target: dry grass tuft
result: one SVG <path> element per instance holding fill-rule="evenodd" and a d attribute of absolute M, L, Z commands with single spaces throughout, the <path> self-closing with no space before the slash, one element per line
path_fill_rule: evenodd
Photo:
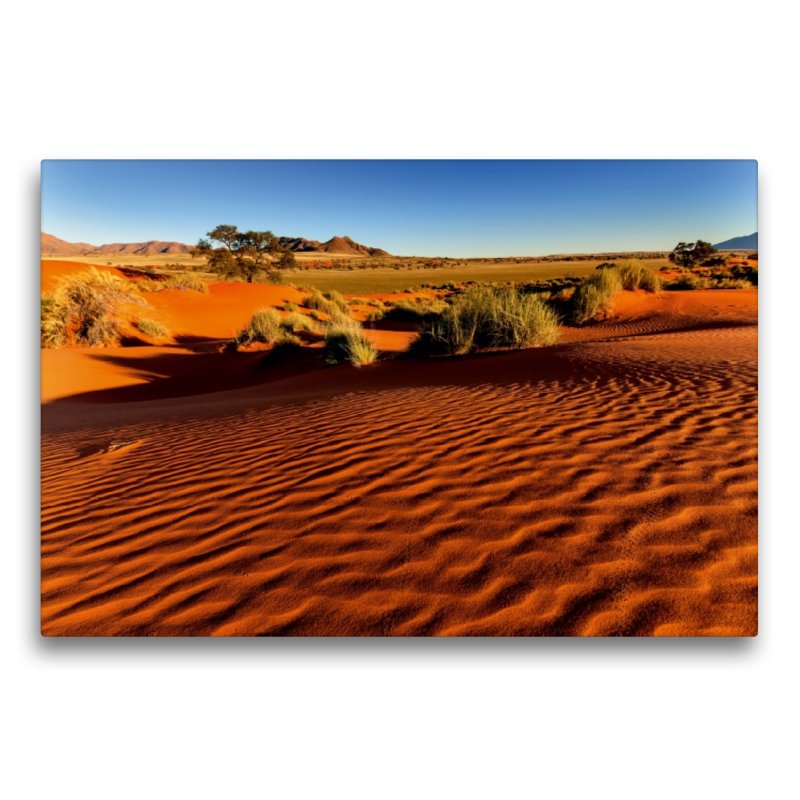
<path fill-rule="evenodd" d="M 148 305 L 132 283 L 117 276 L 91 268 L 84 272 L 61 278 L 49 299 L 42 304 L 41 341 L 44 347 L 83 346 L 100 347 L 119 345 L 124 327 L 133 321 L 131 306 Z"/>
<path fill-rule="evenodd" d="M 169 338 L 170 334 L 169 330 L 158 322 L 148 318 L 143 318 L 136 321 L 136 326 L 140 332 L 152 339 L 164 339 Z"/>
<path fill-rule="evenodd" d="M 287 315 L 281 322 L 282 327 L 286 330 L 294 333 L 302 331 L 312 331 L 317 327 L 312 319 L 307 316 L 295 311 Z"/>
<path fill-rule="evenodd" d="M 183 291 L 193 290 L 208 294 L 208 284 L 203 281 L 193 274 L 184 274 L 172 276 L 162 283 L 165 289 L 177 289 Z"/>

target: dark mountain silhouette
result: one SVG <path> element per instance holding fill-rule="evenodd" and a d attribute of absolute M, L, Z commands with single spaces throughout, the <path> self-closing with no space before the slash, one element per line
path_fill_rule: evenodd
<path fill-rule="evenodd" d="M 309 240 L 302 238 L 280 237 L 280 244 L 286 249 L 295 252 L 313 252 L 317 250 L 321 244 L 318 240 Z"/>
<path fill-rule="evenodd" d="M 286 248 L 295 252 L 312 252 L 327 253 L 337 255 L 366 256 L 389 256 L 388 252 L 379 248 L 365 246 L 356 242 L 347 236 L 341 237 L 336 236 L 323 244 L 316 240 L 307 240 L 302 238 L 280 237 L 281 244 Z"/>
<path fill-rule="evenodd" d="M 758 233 L 756 232 L 747 236 L 742 236 L 727 240 L 718 244 L 713 245 L 715 249 L 753 249 L 758 250 Z"/>

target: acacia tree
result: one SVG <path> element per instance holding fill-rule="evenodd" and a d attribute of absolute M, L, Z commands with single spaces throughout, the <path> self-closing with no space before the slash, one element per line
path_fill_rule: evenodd
<path fill-rule="evenodd" d="M 696 243 L 687 243 L 683 242 L 679 243 L 669 255 L 669 260 L 674 263 L 686 268 L 690 268 L 695 262 L 703 260 L 709 257 L 716 252 L 715 248 L 709 243 L 699 239 Z"/>
<path fill-rule="evenodd" d="M 205 256 L 209 270 L 227 279 L 240 279 L 252 283 L 255 277 L 263 273 L 274 282 L 280 282 L 281 271 L 292 268 L 295 264 L 294 254 L 283 247 L 277 237 L 269 231 L 255 231 L 239 232 L 236 226 L 228 225 L 221 225 L 207 233 L 207 239 L 200 239 L 196 247 L 192 252 L 192 257 Z"/>

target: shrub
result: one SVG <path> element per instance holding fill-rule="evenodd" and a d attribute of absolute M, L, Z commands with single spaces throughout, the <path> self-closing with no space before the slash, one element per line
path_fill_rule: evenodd
<path fill-rule="evenodd" d="M 59 347 L 70 345 L 103 347 L 118 344 L 122 334 L 122 327 L 131 320 L 130 305 L 148 305 L 132 283 L 117 276 L 92 269 L 60 279 L 50 299 L 44 300 L 42 304 L 43 317 L 41 325 L 42 344 L 47 347 Z"/>
<path fill-rule="evenodd" d="M 664 284 L 664 288 L 668 290 L 695 290 L 704 288 L 708 285 L 708 281 L 700 278 L 690 273 L 686 274 L 682 274 L 678 277 Z"/>
<path fill-rule="evenodd" d="M 51 314 L 54 306 L 54 299 L 52 295 L 47 293 L 41 293 L 41 322 L 44 323 L 45 321 Z"/>
<path fill-rule="evenodd" d="M 367 316 L 366 321 L 369 322 L 375 322 L 379 321 L 383 319 L 386 313 L 385 308 L 373 308 Z"/>
<path fill-rule="evenodd" d="M 163 284 L 163 288 L 170 289 L 177 289 L 183 291 L 193 290 L 208 294 L 208 285 L 194 274 L 182 274 L 169 277 Z"/>
<path fill-rule="evenodd" d="M 317 310 L 325 312 L 330 306 L 329 302 L 324 297 L 321 292 L 315 290 L 311 290 L 303 303 L 308 309 Z"/>
<path fill-rule="evenodd" d="M 619 270 L 615 268 L 608 268 L 597 272 L 578 286 L 572 297 L 570 314 L 571 320 L 580 326 L 595 318 L 602 313 L 607 313 L 612 307 L 614 298 L 622 289 L 622 280 Z"/>
<path fill-rule="evenodd" d="M 324 293 L 324 298 L 330 303 L 331 303 L 340 310 L 344 314 L 350 314 L 350 308 L 348 303 L 342 295 L 337 291 L 333 290 Z"/>
<path fill-rule="evenodd" d="M 342 296 L 337 292 L 330 292 L 323 294 L 315 290 L 310 293 L 305 302 L 306 307 L 313 310 L 317 310 L 332 316 L 337 312 L 346 315 L 350 315 L 350 308 Z"/>
<path fill-rule="evenodd" d="M 275 309 L 267 308 L 261 308 L 256 311 L 247 327 L 236 334 L 234 338 L 234 344 L 238 346 L 257 343 L 270 344 L 299 344 L 299 339 L 290 332 L 282 323 L 281 317 Z"/>
<path fill-rule="evenodd" d="M 641 289 L 655 294 L 661 290 L 662 280 L 656 273 L 642 265 L 638 259 L 630 259 L 620 265 L 619 272 L 623 288 L 627 290 L 632 290 Z"/>
<path fill-rule="evenodd" d="M 140 332 L 153 339 L 161 339 L 169 337 L 170 333 L 163 325 L 149 318 L 143 318 L 136 321 L 136 326 Z"/>
<path fill-rule="evenodd" d="M 426 298 L 421 298 L 417 301 L 409 300 L 400 300 L 395 303 L 386 311 L 385 316 L 388 319 L 403 321 L 421 321 L 439 315 L 449 306 L 445 301 Z"/>
<path fill-rule="evenodd" d="M 754 266 L 736 266 L 726 275 L 721 277 L 729 277 L 737 279 L 742 279 L 746 280 L 754 286 L 758 286 L 758 265 Z"/>
<path fill-rule="evenodd" d="M 282 319 L 280 324 L 284 329 L 293 333 L 300 331 L 312 331 L 315 327 L 313 320 L 306 316 L 298 312 L 292 312 Z"/>
<path fill-rule="evenodd" d="M 563 303 L 570 301 L 574 295 L 576 290 L 573 286 L 568 288 L 561 289 L 552 295 L 552 300 Z"/>
<path fill-rule="evenodd" d="M 138 291 L 143 293 L 158 292 L 166 288 L 166 282 L 146 280 L 140 280 L 133 283 Z"/>
<path fill-rule="evenodd" d="M 274 342 L 276 347 L 284 347 L 291 348 L 299 346 L 302 344 L 301 339 L 292 332 L 287 331 L 282 334 L 280 338 Z"/>
<path fill-rule="evenodd" d="M 726 266 L 730 258 L 730 255 L 722 255 L 720 256 L 711 257 L 706 259 L 701 262 L 700 266 L 705 267 Z"/>
<path fill-rule="evenodd" d="M 338 316 L 327 324 L 323 331 L 324 343 L 323 356 L 327 364 L 338 364 L 347 361 L 357 367 L 374 362 L 379 354 L 362 333 L 359 322 L 342 316 Z"/>
<path fill-rule="evenodd" d="M 742 278 L 726 279 L 722 278 L 711 282 L 708 288 L 715 289 L 747 289 L 752 288 L 753 284 L 749 281 Z"/>
<path fill-rule="evenodd" d="M 460 355 L 479 350 L 503 347 L 524 348 L 552 344 L 559 336 L 557 314 L 537 295 L 521 293 L 515 290 L 486 287 L 476 287 L 455 297 L 438 318 L 428 319 L 416 341 L 412 345 L 413 352 Z"/>
<path fill-rule="evenodd" d="M 292 302 L 287 301 L 283 304 L 282 309 L 287 312 L 292 313 L 299 311 L 299 306 Z"/>

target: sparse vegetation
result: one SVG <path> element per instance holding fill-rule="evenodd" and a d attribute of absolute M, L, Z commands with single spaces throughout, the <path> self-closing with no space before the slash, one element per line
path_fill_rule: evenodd
<path fill-rule="evenodd" d="M 48 293 L 41 293 L 41 322 L 44 323 L 51 313 L 54 305 L 54 299 L 52 295 Z"/>
<path fill-rule="evenodd" d="M 233 339 L 236 346 L 250 345 L 258 343 L 263 344 L 290 345 L 299 344 L 300 340 L 282 324 L 281 316 L 275 309 L 267 308 L 261 308 L 256 311 L 245 329 L 238 332 Z"/>
<path fill-rule="evenodd" d="M 396 302 L 386 311 L 385 316 L 386 319 L 417 322 L 441 315 L 448 306 L 446 301 L 427 298 L 420 298 L 417 300 L 401 300 Z"/>
<path fill-rule="evenodd" d="M 707 279 L 700 278 L 689 271 L 669 281 L 665 282 L 664 289 L 672 291 L 695 290 L 708 287 L 709 283 Z"/>
<path fill-rule="evenodd" d="M 582 325 L 596 318 L 602 314 L 606 314 L 611 310 L 614 297 L 623 289 L 623 284 L 619 269 L 615 268 L 609 268 L 598 271 L 578 286 L 571 299 L 569 316 L 574 323 Z"/>
<path fill-rule="evenodd" d="M 378 352 L 364 335 L 358 322 L 342 315 L 338 315 L 324 326 L 323 333 L 324 343 L 323 356 L 326 362 L 331 365 L 348 362 L 357 367 L 372 363 L 377 360 Z"/>
<path fill-rule="evenodd" d="M 160 292 L 166 288 L 166 281 L 148 280 L 136 280 L 133 284 L 138 291 L 142 293 Z"/>
<path fill-rule="evenodd" d="M 509 288 L 475 287 L 455 296 L 439 316 L 426 322 L 418 338 L 412 345 L 412 351 L 419 353 L 461 355 L 480 350 L 499 348 L 523 348 L 553 344 L 558 338 L 558 315 L 539 296 L 520 292 Z"/>
<path fill-rule="evenodd" d="M 162 285 L 166 289 L 177 289 L 183 291 L 193 290 L 208 294 L 208 285 L 194 274 L 180 274 L 169 277 Z"/>
<path fill-rule="evenodd" d="M 281 324 L 284 329 L 293 333 L 304 331 L 312 331 L 316 327 L 313 320 L 309 317 L 298 312 L 292 312 L 281 320 Z"/>
<path fill-rule="evenodd" d="M 143 318 L 136 321 L 136 326 L 141 333 L 153 339 L 164 339 L 169 337 L 170 333 L 168 329 L 156 321 L 149 318 Z"/>
<path fill-rule="evenodd" d="M 349 304 L 341 294 L 338 291 L 332 290 L 324 293 L 324 298 L 335 306 L 343 313 L 347 315 L 351 314 Z"/>
<path fill-rule="evenodd" d="M 750 281 L 740 278 L 726 279 L 728 278 L 722 278 L 711 282 L 708 288 L 713 289 L 749 289 L 753 287 L 753 285 Z"/>
<path fill-rule="evenodd" d="M 320 311 L 331 316 L 337 313 L 347 316 L 351 314 L 350 307 L 341 294 L 335 291 L 329 291 L 324 294 L 313 289 L 305 300 L 305 306 L 310 309 Z"/>
<path fill-rule="evenodd" d="M 622 283 L 622 287 L 627 290 L 632 290 L 641 289 L 648 292 L 657 293 L 661 290 L 663 281 L 656 273 L 646 267 L 637 259 L 630 259 L 621 263 L 619 267 L 619 272 Z"/>
<path fill-rule="evenodd" d="M 44 347 L 61 347 L 69 345 L 98 347 L 118 345 L 122 336 L 124 326 L 130 323 L 132 316 L 130 306 L 148 304 L 130 282 L 117 276 L 91 268 L 87 271 L 60 278 L 52 295 L 42 300 L 41 342 Z"/>

